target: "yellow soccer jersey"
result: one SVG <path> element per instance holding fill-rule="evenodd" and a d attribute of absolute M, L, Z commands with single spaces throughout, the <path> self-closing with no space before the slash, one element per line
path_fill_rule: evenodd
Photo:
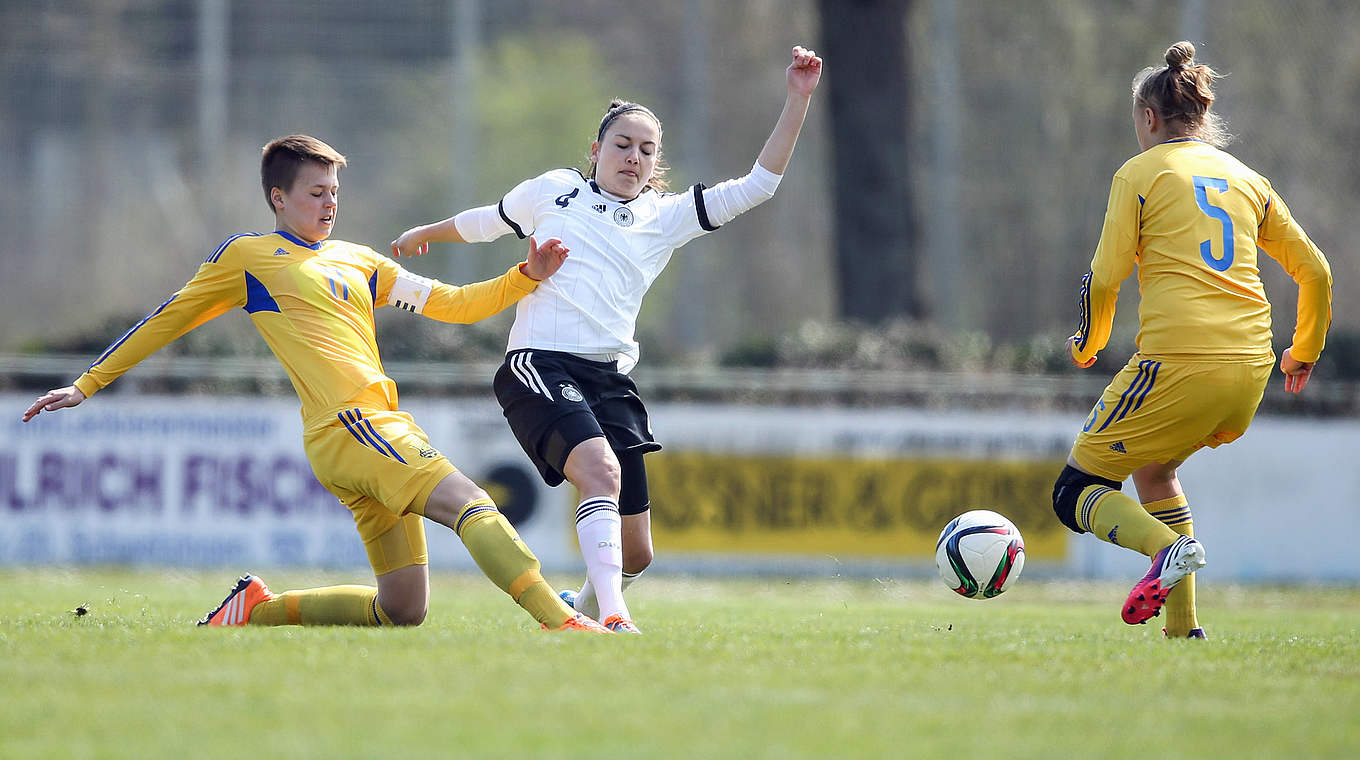
<path fill-rule="evenodd" d="M 1081 289 L 1081 323 L 1075 337 L 1073 357 L 1081 363 L 1095 356 L 1109 340 L 1120 285 L 1137 263 L 1140 292 L 1138 351 L 1149 356 L 1189 356 L 1230 360 L 1269 354 L 1271 347 L 1271 314 L 1258 269 L 1257 247 L 1279 262 L 1300 287 L 1292 356 L 1302 362 L 1316 361 L 1322 350 L 1331 316 L 1331 274 L 1325 257 L 1295 221 L 1268 181 L 1227 153 L 1198 140 L 1186 138 L 1160 144 L 1127 161 L 1114 176 L 1100 241 Z"/>
<path fill-rule="evenodd" d="M 395 384 L 385 375 L 375 341 L 374 308 L 390 304 L 446 322 L 471 323 L 493 315 L 535 289 L 537 283 L 514 267 L 498 278 L 464 286 L 450 285 L 415 275 L 366 246 L 330 240 L 310 245 L 280 230 L 269 234 L 249 233 L 233 236 L 219 246 L 184 287 L 110 346 L 74 384 L 89 397 L 148 356 L 194 328 L 234 308 L 242 306 L 287 371 L 301 401 L 303 418 L 330 412 L 375 384 L 395 403 Z"/>

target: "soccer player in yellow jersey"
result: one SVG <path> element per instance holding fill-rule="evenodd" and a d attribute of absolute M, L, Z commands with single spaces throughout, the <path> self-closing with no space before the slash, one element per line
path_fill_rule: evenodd
<path fill-rule="evenodd" d="M 414 275 L 368 247 L 329 239 L 338 212 L 339 170 L 347 160 L 329 145 L 308 135 L 293 135 L 271 141 L 262 151 L 261 184 L 276 221 L 275 232 L 236 234 L 218 247 L 184 287 L 110 346 L 72 385 L 45 393 L 22 416 L 25 423 L 41 413 L 77 405 L 160 348 L 198 326 L 234 308 L 244 308 L 289 375 L 301 402 L 305 449 L 318 480 L 351 510 L 376 577 L 376 586 L 351 585 L 272 593 L 258 577 L 244 575 L 221 605 L 199 623 L 210 625 L 417 625 L 424 621 L 429 601 L 428 559 L 422 516 L 454 529 L 484 573 L 547 629 L 608 631 L 566 605 L 541 576 L 539 563 L 486 493 L 433 448 L 411 416 L 399 410 L 396 384 L 384 374 L 375 339 L 374 309 L 388 304 L 447 322 L 470 323 L 493 315 L 529 293 L 563 264 L 569 251 L 555 237 L 539 245 L 531 238 L 527 260 L 497 278 L 459 287 Z"/>
<path fill-rule="evenodd" d="M 1088 368 L 1109 339 L 1120 284 L 1137 266 L 1140 291 L 1140 327 L 1135 354 L 1102 394 L 1077 437 L 1054 491 L 1054 510 L 1068 528 L 1153 557 L 1151 569 L 1131 590 L 1121 614 L 1128 624 L 1144 623 L 1167 607 L 1166 637 L 1205 638 L 1195 614 L 1193 573 L 1205 565 L 1205 550 L 1194 537 L 1190 509 L 1177 477 L 1177 468 L 1196 450 L 1232 442 L 1246 431 L 1262 398 L 1274 362 L 1270 308 L 1259 275 L 1257 248 L 1279 262 L 1298 285 L 1298 309 L 1292 343 L 1279 361 L 1287 392 L 1302 392 L 1322 350 L 1330 321 L 1331 277 L 1326 259 L 1297 223 L 1269 182 L 1220 148 L 1228 139 L 1211 107 L 1216 72 L 1194 62 L 1194 45 L 1181 41 L 1167 50 L 1164 67 L 1143 69 L 1133 82 L 1133 122 L 1141 153 L 1125 163 L 1114 176 L 1100 240 L 1081 289 L 1081 324 L 1067 343 L 1073 363 Z M 1141 504 L 1118 490 L 1131 474 Z"/>

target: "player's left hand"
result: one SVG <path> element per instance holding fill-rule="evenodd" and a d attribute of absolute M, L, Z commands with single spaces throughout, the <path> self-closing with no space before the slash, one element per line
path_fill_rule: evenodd
<path fill-rule="evenodd" d="M 1285 376 L 1285 390 L 1290 393 L 1301 393 L 1307 385 L 1316 362 L 1301 362 L 1293 358 L 1290 349 L 1286 349 L 1283 353 L 1280 363 L 1280 370 Z"/>
<path fill-rule="evenodd" d="M 522 271 L 532 279 L 542 281 L 558 271 L 567 258 L 569 251 L 559 238 L 550 238 L 540 246 L 534 237 L 530 236 L 530 247 L 525 264 Z"/>
<path fill-rule="evenodd" d="M 52 390 L 36 400 L 26 411 L 20 421 L 27 422 L 43 411 L 55 411 L 62 408 L 73 407 L 84 401 L 86 397 L 76 386 L 69 386 Z"/>
<path fill-rule="evenodd" d="M 1097 357 L 1093 356 L 1084 363 L 1080 362 L 1076 359 L 1076 346 L 1077 336 L 1073 335 L 1068 338 L 1066 342 L 1066 351 L 1069 358 L 1075 366 L 1083 369 L 1091 367 L 1095 362 Z"/>
<path fill-rule="evenodd" d="M 810 96 L 818 85 L 822 71 L 822 59 L 816 55 L 815 51 L 801 46 L 795 46 L 792 50 L 792 61 L 787 70 L 787 84 L 790 92 L 803 96 Z"/>

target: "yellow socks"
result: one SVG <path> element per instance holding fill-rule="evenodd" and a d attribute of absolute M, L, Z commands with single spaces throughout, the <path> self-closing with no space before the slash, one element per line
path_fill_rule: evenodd
<path fill-rule="evenodd" d="M 1165 604 L 1167 636 L 1171 638 L 1185 638 L 1190 631 L 1198 627 L 1195 608 L 1195 575 L 1192 573 L 1181 580 L 1171 592 Z M 1171 498 L 1142 504 L 1143 509 L 1178 534 L 1193 537 L 1193 522 L 1187 499 L 1183 494 Z"/>
<path fill-rule="evenodd" d="M 456 523 L 455 530 L 475 561 L 487 577 L 537 620 L 550 628 L 556 628 L 575 615 L 543 578 L 539 561 L 523 542 L 513 527 L 487 498 L 466 504 Z"/>
<path fill-rule="evenodd" d="M 391 621 L 376 603 L 377 588 L 353 584 L 285 592 L 257 604 L 250 613 L 249 625 L 357 625 L 364 626 L 391 625 Z"/>
<path fill-rule="evenodd" d="M 1101 485 L 1092 485 L 1084 489 L 1079 497 L 1076 518 L 1079 525 L 1104 541 L 1135 550 L 1150 557 L 1176 540 L 1179 536 L 1176 532 L 1151 515 L 1134 499 L 1114 489 Z"/>

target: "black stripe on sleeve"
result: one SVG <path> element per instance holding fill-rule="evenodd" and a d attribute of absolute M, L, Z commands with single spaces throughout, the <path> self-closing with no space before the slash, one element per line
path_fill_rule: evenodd
<path fill-rule="evenodd" d="M 703 196 L 703 191 L 706 187 L 701 183 L 696 183 L 693 188 L 697 218 L 702 229 L 711 232 L 719 229 L 720 225 L 713 225 L 708 217 Z"/>
<path fill-rule="evenodd" d="M 524 239 L 527 237 L 522 230 L 519 225 L 514 222 L 505 212 L 502 199 L 502 201 L 498 202 L 498 212 L 501 217 L 512 229 L 520 239 Z"/>

